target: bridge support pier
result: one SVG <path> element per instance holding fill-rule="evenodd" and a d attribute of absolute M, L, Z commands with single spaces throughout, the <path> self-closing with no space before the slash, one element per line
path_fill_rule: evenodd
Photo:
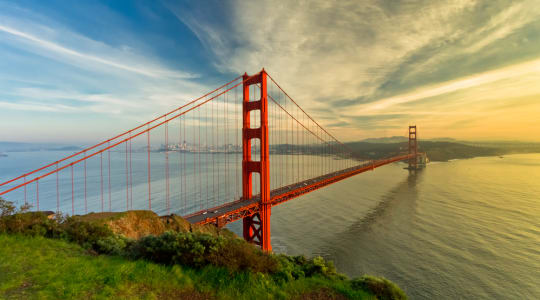
<path fill-rule="evenodd" d="M 243 140 L 242 183 L 243 200 L 251 199 L 253 195 L 252 182 L 252 173 L 255 172 L 259 173 L 260 183 L 260 192 L 259 213 L 243 218 L 243 235 L 245 240 L 260 245 L 264 251 L 271 251 L 271 240 L 270 227 L 271 209 L 270 186 L 269 159 L 268 120 L 267 77 L 267 75 L 264 69 L 259 73 L 253 76 L 243 75 L 243 126 L 242 130 Z M 251 140 L 257 137 L 260 141 L 260 159 L 257 161 L 252 160 L 252 153 Z M 250 101 L 249 86 L 256 84 L 260 89 L 260 100 Z M 250 111 L 259 111 L 260 115 L 260 124 L 259 128 L 251 128 Z"/>

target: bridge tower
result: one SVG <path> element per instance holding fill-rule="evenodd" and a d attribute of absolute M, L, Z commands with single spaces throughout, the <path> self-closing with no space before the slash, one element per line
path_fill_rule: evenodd
<path fill-rule="evenodd" d="M 243 75 L 243 126 L 242 131 L 243 139 L 242 180 L 242 186 L 243 200 L 251 199 L 253 195 L 252 184 L 252 173 L 255 172 L 259 173 L 260 183 L 260 193 L 259 212 L 253 215 L 249 216 L 243 218 L 243 236 L 246 241 L 259 245 L 265 251 L 271 251 L 270 219 L 271 215 L 270 180 L 269 163 L 268 117 L 267 80 L 267 74 L 264 69 L 261 72 L 253 76 Z M 252 161 L 252 155 L 251 140 L 257 137 L 260 141 L 260 157 L 259 161 Z M 260 99 L 255 101 L 250 101 L 249 87 L 254 84 L 259 86 L 260 90 Z M 260 128 L 251 128 L 250 111 L 258 111 L 260 114 Z"/>
<path fill-rule="evenodd" d="M 409 155 L 414 154 L 414 156 L 409 158 L 409 164 L 408 169 L 411 170 L 416 170 L 418 166 L 417 165 L 418 160 L 417 133 L 417 129 L 416 125 L 412 125 L 414 126 L 409 126 L 409 142 L 408 140 Z"/>

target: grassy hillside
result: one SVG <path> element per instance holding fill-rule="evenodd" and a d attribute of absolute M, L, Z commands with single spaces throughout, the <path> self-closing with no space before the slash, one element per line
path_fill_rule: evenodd
<path fill-rule="evenodd" d="M 339 299 L 349 298 L 368 299 L 372 296 L 367 292 L 353 290 L 347 281 L 334 281 L 319 277 L 306 278 L 283 284 L 276 283 L 268 274 L 244 272 L 230 272 L 225 268 L 209 266 L 199 269 L 189 268 L 176 265 L 168 266 L 141 260 L 130 260 L 121 257 L 104 255 L 93 255 L 78 245 L 61 240 L 15 235 L 0 234 L 0 298 L 11 299 L 100 299 L 108 298 L 123 299 L 206 299 L 210 298 L 229 299 L 263 299 L 270 298 L 284 299 L 314 295 Z"/>
<path fill-rule="evenodd" d="M 120 213 L 104 213 L 70 217 L 55 216 L 51 218 L 42 212 L 17 212 L 12 204 L 0 198 L 0 298 L 15 299 L 98 299 L 112 298 L 127 299 L 362 299 L 406 299 L 405 294 L 392 283 L 384 279 L 366 276 L 351 280 L 336 272 L 333 264 L 319 257 L 309 259 L 302 256 L 289 256 L 266 253 L 226 230 L 221 230 L 210 225 L 204 226 L 192 225 L 176 215 L 161 217 L 150 211 L 132 211 Z"/>

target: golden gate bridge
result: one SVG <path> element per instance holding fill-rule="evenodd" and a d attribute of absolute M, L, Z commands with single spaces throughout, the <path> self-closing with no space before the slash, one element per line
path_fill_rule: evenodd
<path fill-rule="evenodd" d="M 152 210 L 161 215 L 175 213 L 196 224 L 214 224 L 219 227 L 243 219 L 243 238 L 271 252 L 271 239 L 270 224 L 272 207 L 355 175 L 398 161 L 408 161 L 408 169 L 417 170 L 420 155 L 418 151 L 416 126 L 409 126 L 408 152 L 380 160 L 365 159 L 336 138 L 315 120 L 291 98 L 264 69 L 251 77 L 245 74 L 194 100 L 152 120 L 85 149 L 1 183 L 0 196 L 32 205 L 36 211 L 50 210 L 71 214 L 142 209 Z"/>

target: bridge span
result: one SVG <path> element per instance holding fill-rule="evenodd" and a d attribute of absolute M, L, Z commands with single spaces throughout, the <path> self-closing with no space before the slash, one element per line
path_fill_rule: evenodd
<path fill-rule="evenodd" d="M 184 216 L 190 223 L 224 225 L 242 219 L 244 239 L 261 246 L 262 250 L 271 251 L 270 219 L 272 207 L 358 174 L 398 161 L 407 161 L 409 170 L 419 169 L 418 158 L 424 154 L 418 152 L 417 126 L 409 126 L 409 137 L 406 153 L 396 148 L 396 155 L 385 159 L 373 160 L 366 155 L 355 151 L 340 141 L 293 100 L 269 74 L 264 70 L 251 76 L 245 74 L 204 95 L 152 120 L 77 152 L 11 179 L 0 183 L 0 197 L 32 205 L 35 210 L 54 210 L 72 215 L 95 212 L 147 209 L 160 214 L 175 214 Z"/>

